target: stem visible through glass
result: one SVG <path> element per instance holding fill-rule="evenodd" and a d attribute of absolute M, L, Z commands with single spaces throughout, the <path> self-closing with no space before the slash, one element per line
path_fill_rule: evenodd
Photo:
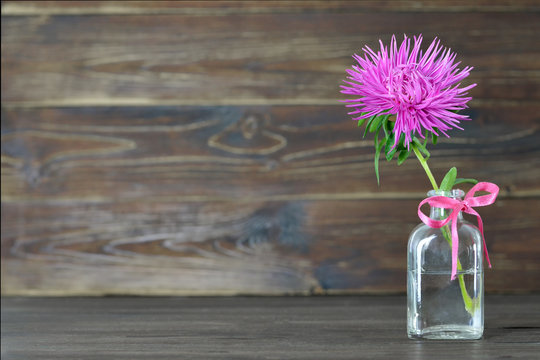
<path fill-rule="evenodd" d="M 466 311 L 472 315 L 475 309 L 475 302 L 469 295 L 466 288 L 463 274 L 458 274 L 458 279 L 460 288 Z M 438 186 L 430 169 L 427 163 L 427 161 L 423 156 L 420 151 L 414 143 L 411 143 L 411 146 L 421 165 L 425 171 L 432 185 L 434 190 L 438 190 Z M 451 234 L 448 224 L 441 229 L 443 235 L 452 248 Z M 457 268 L 459 272 L 462 268 L 459 258 L 457 262 Z"/>

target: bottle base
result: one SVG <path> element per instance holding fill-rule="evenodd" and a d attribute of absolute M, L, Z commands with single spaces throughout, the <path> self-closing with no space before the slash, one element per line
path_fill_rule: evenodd
<path fill-rule="evenodd" d="M 451 325 L 440 325 L 426 328 L 420 331 L 409 331 L 407 336 L 411 339 L 420 339 L 443 340 L 476 340 L 481 338 L 483 333 L 483 329 L 474 329 L 469 326 Z"/>

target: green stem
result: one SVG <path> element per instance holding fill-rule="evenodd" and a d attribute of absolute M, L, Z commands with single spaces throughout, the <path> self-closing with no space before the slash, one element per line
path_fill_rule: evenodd
<path fill-rule="evenodd" d="M 463 274 L 458 274 L 458 279 L 460 288 L 466 311 L 473 315 L 476 305 L 474 300 L 470 296 L 467 291 L 465 283 Z M 441 229 L 443 234 L 443 235 L 451 247 L 452 246 L 451 235 L 450 229 L 448 228 L 448 224 Z M 458 272 L 462 270 L 462 266 L 458 258 L 457 264 L 457 268 Z"/>
<path fill-rule="evenodd" d="M 427 161 L 423 156 L 420 151 L 414 143 L 409 144 L 412 148 L 419 161 L 426 173 L 432 185 L 434 190 L 438 190 L 438 186 L 433 176 L 427 163 Z"/>
<path fill-rule="evenodd" d="M 458 274 L 458 279 L 460 288 L 466 311 L 473 315 L 475 308 L 475 302 L 469 295 L 466 288 L 464 279 L 463 274 Z M 438 187 L 433 175 L 427 163 L 427 159 L 424 158 L 420 151 L 414 143 L 411 143 L 410 145 L 427 175 L 432 185 L 434 190 L 438 190 Z M 451 235 L 448 225 L 445 225 L 441 230 L 443 235 L 451 247 L 452 246 Z M 462 271 L 462 267 L 459 258 L 457 264 L 458 271 Z"/>

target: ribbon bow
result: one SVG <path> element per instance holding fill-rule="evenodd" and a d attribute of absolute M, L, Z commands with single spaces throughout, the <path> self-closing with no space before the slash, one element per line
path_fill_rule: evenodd
<path fill-rule="evenodd" d="M 451 278 L 453 281 L 456 277 L 457 271 L 458 249 L 459 243 L 457 227 L 457 219 L 460 211 L 477 216 L 478 226 L 482 236 L 485 256 L 489 266 L 491 269 L 491 264 L 489 258 L 483 231 L 483 224 L 480 215 L 472 207 L 486 206 L 494 203 L 499 191 L 499 187 L 493 183 L 483 182 L 479 182 L 465 195 L 464 200 L 450 198 L 443 196 L 435 196 L 424 199 L 419 205 L 418 210 L 418 214 L 421 220 L 427 225 L 433 228 L 441 228 L 451 222 L 452 239 L 451 243 L 452 249 L 452 269 Z M 434 220 L 425 215 L 420 208 L 426 203 L 433 207 L 443 208 L 452 210 L 448 217 L 443 220 Z M 490 194 L 474 197 L 475 193 L 479 191 L 485 191 Z"/>

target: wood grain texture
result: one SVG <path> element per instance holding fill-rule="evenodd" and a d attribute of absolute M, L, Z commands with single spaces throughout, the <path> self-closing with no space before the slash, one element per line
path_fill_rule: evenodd
<path fill-rule="evenodd" d="M 381 165 L 382 187 L 377 186 L 373 172 L 373 140 L 365 139 L 341 106 L 208 107 L 138 107 L 7 109 L 3 110 L 2 167 L 7 191 L 5 201 L 23 201 L 27 195 L 34 201 L 82 201 L 97 202 L 126 201 L 139 198 L 152 198 L 164 201 L 189 200 L 236 200 L 257 201 L 298 199 L 339 198 L 345 193 L 372 198 L 402 192 L 402 196 L 419 198 L 430 184 L 414 159 L 401 166 L 383 161 Z M 538 194 L 540 124 L 536 115 L 540 110 L 538 104 L 523 108 L 519 118 L 511 118 L 512 110 L 502 106 L 477 107 L 470 113 L 472 121 L 464 122 L 465 131 L 453 130 L 451 138 L 444 138 L 432 151 L 431 165 L 438 181 L 453 164 L 458 167 L 461 175 L 493 180 L 502 186 L 504 195 L 521 197 Z"/>
<path fill-rule="evenodd" d="M 470 92 L 478 101 L 491 103 L 508 102 L 519 107 L 523 102 L 540 101 L 540 46 L 536 38 L 540 30 L 540 11 L 495 13 L 471 12 L 444 12 L 427 15 L 422 12 L 357 12 L 254 13 L 194 16 L 190 15 L 46 16 L 4 16 L 2 23 L 2 99 L 5 103 L 29 106 L 65 105 L 202 104 L 334 104 L 340 97 L 338 89 L 345 74 L 344 70 L 352 65 L 351 53 L 360 51 L 364 43 L 376 48 L 378 39 L 388 40 L 393 33 L 423 34 L 428 41 L 436 36 L 458 53 L 464 64 L 475 66 L 469 81 L 481 84 Z"/>
<path fill-rule="evenodd" d="M 461 175 L 496 182 L 502 189 L 498 204 L 482 210 L 494 269 L 487 273 L 487 291 L 511 292 L 538 291 L 540 249 L 538 245 L 540 206 L 540 60 L 540 9 L 533 1 L 426 2 L 398 1 L 334 2 L 128 2 L 9 2 L 2 2 L 2 150 L 1 154 L 2 226 L 2 293 L 11 295 L 190 294 L 376 293 L 405 291 L 405 249 L 407 235 L 417 222 L 416 205 L 430 186 L 417 162 L 381 164 L 382 187 L 376 186 L 371 139 L 365 141 L 339 101 L 339 87 L 354 54 L 365 44 L 375 47 L 379 38 L 388 40 L 392 33 L 424 34 L 426 40 L 438 36 L 458 53 L 462 63 L 476 67 L 468 81 L 477 83 L 468 113 L 473 120 L 432 149 L 431 167 L 439 181 L 450 166 L 457 166 Z"/>
<path fill-rule="evenodd" d="M 145 205 L 103 206 L 96 205 L 74 206 L 24 206 L 4 205 L 2 211 L 8 215 L 3 218 L 2 285 L 5 294 L 47 295 L 146 294 L 269 294 L 292 293 L 299 294 L 352 292 L 357 293 L 392 293 L 405 291 L 407 235 L 418 222 L 415 215 L 417 200 L 298 202 L 263 204 L 195 204 L 184 202 L 166 205 L 146 201 Z M 536 200 L 499 200 L 498 207 L 482 210 L 486 228 L 486 237 L 494 269 L 486 270 L 486 291 L 491 292 L 523 292 L 537 289 L 539 271 L 537 245 L 533 242 L 539 230 L 536 216 L 530 216 L 530 209 L 539 204 Z"/>
<path fill-rule="evenodd" d="M 406 338 L 406 297 L 312 297 L 260 298 L 256 297 L 222 298 L 2 298 L 2 359 L 102 359 L 106 358 L 123 359 L 315 359 L 343 360 L 348 359 L 429 359 L 454 360 L 459 353 L 472 360 L 513 359 L 537 359 L 540 348 L 540 295 L 517 296 L 486 296 L 484 338 L 476 341 L 413 341 Z"/>
<path fill-rule="evenodd" d="M 407 235 L 418 222 L 415 208 L 429 186 L 417 163 L 410 161 L 399 167 L 394 164 L 381 164 L 382 186 L 378 188 L 372 171 L 373 144 L 362 138 L 341 107 L 228 107 L 83 108 L 5 109 L 3 114 L 2 159 L 2 188 L 3 290 L 13 294 L 82 294 L 105 293 L 183 294 L 196 293 L 230 294 L 245 293 L 390 292 L 405 291 L 405 256 Z M 538 229 L 539 128 L 525 117 L 519 122 L 491 124 L 493 108 L 477 109 L 466 130 L 439 144 L 432 154 L 432 167 L 439 180 L 451 165 L 457 165 L 461 174 L 496 181 L 503 189 L 496 205 L 482 210 L 495 267 L 486 287 L 490 291 L 525 291 L 537 288 L 539 250 L 535 240 Z"/>
<path fill-rule="evenodd" d="M 327 13 L 332 12 L 373 11 L 411 12 L 507 12 L 539 11 L 540 7 L 536 0 L 484 0 L 470 1 L 466 0 L 426 1 L 396 0 L 387 1 L 367 0 L 354 1 L 348 0 L 324 1 L 320 0 L 270 1 L 265 0 L 237 1 L 221 1 L 75 1 L 2 1 L 2 14 L 7 15 L 109 15 L 122 14 L 126 15 L 139 14 L 150 15 L 161 14 L 220 15 L 238 13 L 248 14 L 289 12 L 294 13 L 318 12 Z"/>

